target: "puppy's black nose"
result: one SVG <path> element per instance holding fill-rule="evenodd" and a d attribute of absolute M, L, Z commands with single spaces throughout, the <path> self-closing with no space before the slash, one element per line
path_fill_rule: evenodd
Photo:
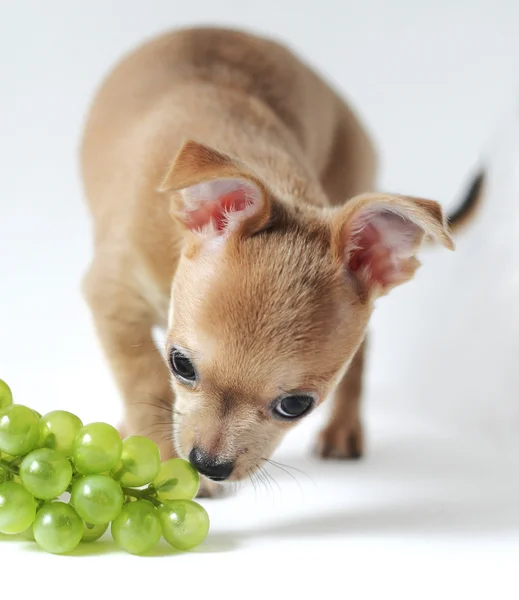
<path fill-rule="evenodd" d="M 189 462 L 203 475 L 214 481 L 223 481 L 229 477 L 233 470 L 234 466 L 233 462 L 221 462 L 214 456 L 208 454 L 200 448 L 194 447 L 189 455 Z"/>

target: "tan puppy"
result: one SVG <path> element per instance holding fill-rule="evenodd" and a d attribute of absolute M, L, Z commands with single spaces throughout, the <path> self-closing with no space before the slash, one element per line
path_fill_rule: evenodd
<path fill-rule="evenodd" d="M 319 438 L 319 452 L 323 457 L 358 458 L 363 450 L 360 404 L 366 331 L 375 300 L 411 278 L 419 264 L 415 256 L 423 240 L 429 236 L 452 250 L 453 246 L 440 205 L 432 201 L 375 192 L 376 162 L 372 145 L 360 122 L 334 90 L 288 50 L 271 41 L 234 31 L 214 29 L 191 29 L 160 36 L 126 57 L 103 83 L 90 112 L 82 146 L 83 181 L 94 221 L 95 256 L 83 286 L 102 344 L 126 405 L 125 433 L 155 437 L 164 455 L 175 453 L 190 460 L 202 474 L 215 481 L 244 479 L 270 456 L 286 432 L 328 396 L 334 395 L 331 421 Z M 167 329 L 165 361 L 151 338 L 155 325 Z M 475 204 L 480 185 L 475 186 L 456 218 L 461 222 Z M 218 486 L 204 479 L 203 493 L 213 493 Z"/>

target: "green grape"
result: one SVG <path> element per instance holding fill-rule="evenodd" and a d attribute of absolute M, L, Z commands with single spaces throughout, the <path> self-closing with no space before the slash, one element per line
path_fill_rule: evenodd
<path fill-rule="evenodd" d="M 40 413 L 37 411 L 33 409 L 31 409 L 35 415 L 36 415 L 38 419 L 41 419 L 42 417 L 41 413 Z"/>
<path fill-rule="evenodd" d="M 160 539 L 162 532 L 161 525 L 157 511 L 150 502 L 143 500 L 138 501 L 125 505 L 119 515 L 112 523 L 111 528 L 111 532 L 115 542 L 120 548 L 132 554 L 141 555 L 148 553 L 155 547 Z"/>
<path fill-rule="evenodd" d="M 178 458 L 173 458 L 162 463 L 158 474 L 153 483 L 153 487 L 156 487 L 158 499 L 162 502 L 179 499 L 186 500 L 190 500 L 194 498 L 198 492 L 200 479 L 197 471 L 188 461 Z"/>
<path fill-rule="evenodd" d="M 44 505 L 40 508 L 36 516 L 33 526 L 33 531 L 35 540 L 40 547 L 49 553 L 60 554 L 66 553 L 71 551 L 80 543 L 83 533 L 83 523 L 74 508 L 68 504 L 61 502 L 52 502 Z"/>
<path fill-rule="evenodd" d="M 8 406 L 12 404 L 12 393 L 10 388 L 6 382 L 0 379 L 0 410 L 3 408 Z"/>
<path fill-rule="evenodd" d="M 45 447 L 54 449 L 67 457 L 73 456 L 72 455 L 74 441 L 83 424 L 79 418 L 70 412 L 61 410 L 57 410 L 48 413 L 40 419 L 40 445 Z"/>
<path fill-rule="evenodd" d="M 10 405 L 0 411 L 0 450 L 9 454 L 17 456 L 25 455 L 37 446 L 39 439 L 39 420 L 33 411 L 28 407 L 21 405 Z"/>
<path fill-rule="evenodd" d="M 209 517 L 205 509 L 199 504 L 191 500 L 173 500 L 159 507 L 158 511 L 164 537 L 169 544 L 178 549 L 187 550 L 197 546 L 204 541 L 208 533 L 210 524 Z"/>
<path fill-rule="evenodd" d="M 84 521 L 94 525 L 99 525 L 107 523 L 115 519 L 120 512 L 123 504 L 123 493 L 119 484 L 110 477 L 106 475 L 89 475 L 82 478 L 72 485 L 71 503 Z"/>
<path fill-rule="evenodd" d="M 35 541 L 32 524 L 24 531 L 20 534 L 21 538 L 27 541 Z"/>
<path fill-rule="evenodd" d="M 50 500 L 59 496 L 67 490 L 72 478 L 72 468 L 68 460 L 56 451 L 46 448 L 42 448 L 33 451 L 24 458 L 20 466 L 20 479 L 27 490 L 35 497 L 45 500 Z"/>
<path fill-rule="evenodd" d="M 110 471 L 118 462 L 121 457 L 122 451 L 122 441 L 117 430 L 113 427 L 105 423 L 92 423 L 80 429 L 73 443 L 73 458 L 77 470 L 84 474 L 96 474 Z"/>
<path fill-rule="evenodd" d="M 35 500 L 31 494 L 20 484 L 13 482 L 7 482 L 0 485 L 0 532 L 6 534 L 17 534 L 25 531 L 33 522 L 35 518 L 37 505 Z"/>
<path fill-rule="evenodd" d="M 89 523 L 83 523 L 83 529 L 82 542 L 92 542 L 96 541 L 103 536 L 108 528 L 108 523 L 103 524 L 99 525 L 93 525 Z"/>
<path fill-rule="evenodd" d="M 139 487 L 149 483 L 157 477 L 161 465 L 160 460 L 160 452 L 158 446 L 151 440 L 142 436 L 131 436 L 123 441 L 123 448 L 121 458 L 112 472 L 113 477 L 119 481 L 122 486 L 131 487 Z"/>

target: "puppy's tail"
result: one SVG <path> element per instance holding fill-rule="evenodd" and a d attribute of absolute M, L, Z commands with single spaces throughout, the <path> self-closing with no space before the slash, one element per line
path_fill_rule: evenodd
<path fill-rule="evenodd" d="M 459 205 L 447 218 L 451 232 L 455 234 L 464 228 L 472 221 L 481 205 L 485 190 L 485 183 L 486 179 L 484 170 L 479 170 L 466 190 Z"/>

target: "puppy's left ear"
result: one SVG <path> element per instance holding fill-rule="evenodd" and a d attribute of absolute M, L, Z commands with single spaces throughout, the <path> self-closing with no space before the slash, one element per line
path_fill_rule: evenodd
<path fill-rule="evenodd" d="M 385 194 L 370 193 L 355 197 L 334 214 L 332 222 L 332 249 L 335 256 L 358 282 L 362 296 L 366 298 L 373 298 L 385 295 L 394 287 L 411 279 L 420 265 L 416 255 L 424 239 L 430 238 L 441 243 L 450 250 L 454 250 L 454 245 L 449 233 L 443 211 L 437 202 L 417 198 Z"/>
<path fill-rule="evenodd" d="M 187 232 L 196 234 L 199 240 L 223 238 L 236 231 L 245 236 L 255 233 L 270 221 L 272 209 L 272 200 L 264 185 L 251 173 L 234 158 L 207 146 L 194 141 L 188 141 L 182 146 L 159 189 L 160 192 L 168 192 L 172 194 L 172 216 L 181 223 Z"/>

